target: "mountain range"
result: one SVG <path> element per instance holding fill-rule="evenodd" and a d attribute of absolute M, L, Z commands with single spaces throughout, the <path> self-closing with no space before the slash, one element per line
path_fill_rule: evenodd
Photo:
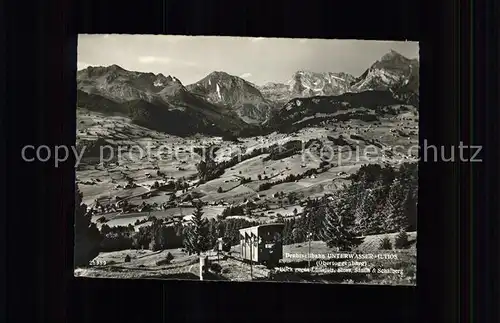
<path fill-rule="evenodd" d="M 264 128 L 275 127 L 277 123 L 294 120 L 299 116 L 304 117 L 314 112 L 333 113 L 338 111 L 338 107 L 352 106 L 352 102 L 356 102 L 355 106 L 366 108 L 398 103 L 409 104 L 418 107 L 419 61 L 415 59 L 409 59 L 392 50 L 368 68 L 361 76 L 357 77 L 341 72 L 324 72 L 296 71 L 287 83 L 268 83 L 262 86 L 258 86 L 236 76 L 220 71 L 213 72 L 194 84 L 184 85 L 174 76 L 159 74 L 129 71 L 117 65 L 102 67 L 89 67 L 77 72 L 77 107 L 103 113 L 128 115 L 133 122 L 151 129 L 179 135 L 188 135 L 198 133 L 217 135 L 240 135 Z"/>

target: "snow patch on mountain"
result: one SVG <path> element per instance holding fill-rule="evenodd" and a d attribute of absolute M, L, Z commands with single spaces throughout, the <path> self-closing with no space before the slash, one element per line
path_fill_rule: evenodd
<path fill-rule="evenodd" d="M 297 71 L 287 83 L 289 87 L 290 96 L 307 97 L 319 95 L 338 95 L 349 91 L 350 83 L 354 78 L 353 76 L 342 73 L 333 73 L 329 72 L 323 73 L 319 73 L 307 71 Z"/>
<path fill-rule="evenodd" d="M 340 80 L 338 81 L 346 82 L 347 80 L 343 78 L 336 76 L 333 74 L 328 75 L 330 76 L 329 82 L 331 82 L 332 77 L 334 79 Z"/>
<path fill-rule="evenodd" d="M 220 90 L 219 84 L 217 82 L 216 86 L 216 90 L 220 101 L 221 99 L 222 101 L 222 96 Z"/>

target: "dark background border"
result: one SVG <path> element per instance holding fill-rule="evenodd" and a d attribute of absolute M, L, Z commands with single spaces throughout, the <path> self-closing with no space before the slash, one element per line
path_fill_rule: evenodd
<path fill-rule="evenodd" d="M 7 24 L 6 68 L 7 84 L 0 91 L 7 104 L 2 126 L 9 135 L 1 148 L 5 149 L 5 178 L 2 197 L 8 207 L 6 220 L 7 256 L 6 267 L 8 296 L 5 310 L 7 321 L 18 322 L 38 321 L 53 322 L 143 322 L 199 319 L 205 321 L 265 321 L 268 316 L 284 322 L 325 320 L 337 322 L 365 321 L 402 322 L 416 321 L 417 306 L 421 321 L 458 322 L 460 299 L 459 279 L 469 274 L 459 265 L 468 258 L 458 257 L 458 237 L 462 238 L 464 248 L 470 247 L 467 237 L 472 227 L 458 226 L 459 220 L 470 221 L 471 188 L 466 185 L 470 171 L 467 165 L 421 163 L 419 170 L 418 288 L 266 283 L 224 283 L 132 281 L 89 279 L 73 279 L 72 274 L 72 226 L 74 191 L 74 171 L 72 161 L 57 169 L 42 163 L 23 163 L 19 155 L 22 145 L 73 145 L 75 140 L 76 62 L 77 33 L 130 33 L 294 37 L 420 40 L 421 80 L 420 137 L 435 145 L 457 145 L 460 136 L 470 128 L 472 102 L 467 77 L 472 72 L 458 69 L 469 62 L 471 39 L 458 34 L 458 25 L 466 33 L 471 22 L 465 7 L 451 0 L 435 2 L 411 1 L 372 1 L 364 3 L 345 1 L 302 2 L 270 0 L 263 2 L 225 2 L 201 1 L 125 2 L 40 0 L 30 7 L 22 1 L 7 1 L 8 14 L 1 17 Z M 484 134 L 486 127 L 474 127 Z M 486 139 L 478 135 L 470 140 Z M 495 91 L 483 94 L 494 97 Z M 478 171 L 477 176 L 489 176 Z"/>

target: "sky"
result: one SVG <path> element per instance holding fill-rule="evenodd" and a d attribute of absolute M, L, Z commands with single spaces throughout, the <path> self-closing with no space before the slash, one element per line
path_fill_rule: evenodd
<path fill-rule="evenodd" d="M 296 71 L 303 70 L 315 72 L 346 72 L 358 77 L 377 60 L 392 49 L 409 58 L 418 58 L 419 49 L 418 42 L 358 40 L 307 39 L 192 36 L 98 34 L 100 35 L 80 34 L 78 40 L 78 70 L 91 66 L 105 66 L 116 64 L 128 70 L 134 71 L 160 73 L 177 77 L 184 85 L 195 83 L 213 71 L 223 71 L 243 78 L 257 85 L 262 85 L 268 82 L 287 82 Z"/>

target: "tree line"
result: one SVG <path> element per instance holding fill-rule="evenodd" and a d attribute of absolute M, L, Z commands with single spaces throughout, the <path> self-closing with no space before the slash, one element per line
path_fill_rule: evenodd
<path fill-rule="evenodd" d="M 100 231 L 101 238 L 100 247 L 100 251 L 107 252 L 129 249 L 148 249 L 154 251 L 168 249 L 183 248 L 188 252 L 195 253 L 212 249 L 216 246 L 217 238 L 224 238 L 225 242 L 234 245 L 239 244 L 239 229 L 253 226 L 261 224 L 260 222 L 237 218 L 227 219 L 221 217 L 209 219 L 203 217 L 202 205 L 197 203 L 190 222 L 184 224 L 180 221 L 172 221 L 169 219 L 159 219 L 152 216 L 141 223 L 151 222 L 151 224 L 140 227 L 137 231 L 133 225 L 109 227 L 106 223 L 102 225 Z"/>

